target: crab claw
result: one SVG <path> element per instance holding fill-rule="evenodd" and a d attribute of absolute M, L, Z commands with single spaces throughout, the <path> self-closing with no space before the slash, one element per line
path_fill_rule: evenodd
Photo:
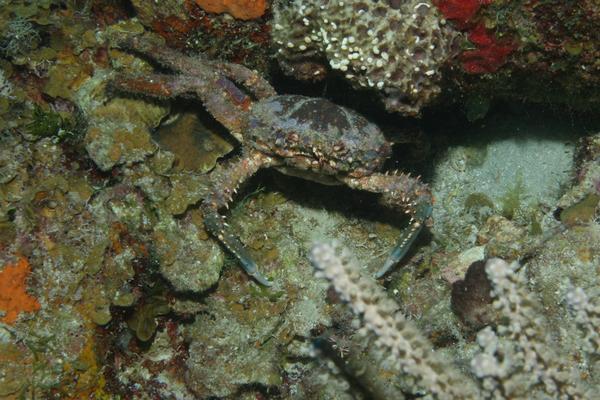
<path fill-rule="evenodd" d="M 265 277 L 258 271 L 256 263 L 249 257 L 244 256 L 240 255 L 238 256 L 244 270 L 258 282 L 265 286 L 272 286 L 272 282 Z"/>
<path fill-rule="evenodd" d="M 212 232 L 229 251 L 236 257 L 247 274 L 254 278 L 259 283 L 266 286 L 271 286 L 272 282 L 270 281 L 259 272 L 257 265 L 238 238 L 229 232 L 224 224 L 220 215 L 213 209 L 207 208 L 204 210 L 205 214 L 204 223 L 208 231 Z"/>
<path fill-rule="evenodd" d="M 228 208 L 232 200 L 232 195 L 236 193 L 238 186 L 252 176 L 261 168 L 271 166 L 274 162 L 271 157 L 267 157 L 260 153 L 252 151 L 243 153 L 239 157 L 232 159 L 228 162 L 217 166 L 210 176 L 213 186 L 201 204 L 201 208 L 204 215 L 204 223 L 206 230 L 219 240 L 238 260 L 245 271 L 259 283 L 266 286 L 272 286 L 271 282 L 259 272 L 256 264 L 243 244 L 224 221 L 224 217 L 219 213 L 219 209 Z"/>
<path fill-rule="evenodd" d="M 380 278 L 386 273 L 397 263 L 404 257 L 418 236 L 423 226 L 423 224 L 417 221 L 413 221 L 409 227 L 403 231 L 396 245 L 391 252 L 384 264 L 382 268 L 375 273 L 375 278 Z"/>
<path fill-rule="evenodd" d="M 430 218 L 432 211 L 432 207 L 430 203 L 423 203 L 417 207 L 415 214 L 411 219 L 409 227 L 402 232 L 398 241 L 385 262 L 382 268 L 375 273 L 375 278 L 380 278 L 384 275 L 397 263 L 405 256 L 418 236 L 426 222 Z"/>

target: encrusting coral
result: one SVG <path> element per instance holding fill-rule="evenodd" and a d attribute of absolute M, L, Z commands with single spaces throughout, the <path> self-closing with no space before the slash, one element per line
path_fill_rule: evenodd
<path fill-rule="evenodd" d="M 264 13 L 266 8 L 266 0 L 196 0 L 197 4 L 206 11 L 212 13 L 221 13 L 226 12 L 230 14 L 235 18 L 245 20 L 253 19 L 261 17 Z"/>
<path fill-rule="evenodd" d="M 20 313 L 37 311 L 40 307 L 39 302 L 33 297 L 26 292 L 26 280 L 30 272 L 30 267 L 28 261 L 24 258 L 19 258 L 17 262 L 13 264 L 7 264 L 0 272 L 0 312 L 6 313 L 0 320 L 2 322 L 10 325 L 15 323 Z"/>
<path fill-rule="evenodd" d="M 303 0 L 294 0 L 288 5 L 274 3 L 273 39 L 278 49 L 278 59 L 285 73 L 299 77 L 317 79 L 325 69 L 315 67 L 324 58 L 331 68 L 340 71 L 356 88 L 372 88 L 377 90 L 382 98 L 388 111 L 415 115 L 441 91 L 437 84 L 441 76 L 440 68 L 450 55 L 455 32 L 448 26 L 436 8 L 426 1 L 414 0 L 402 2 L 392 2 L 360 1 L 356 0 L 311 2 Z M 311 65 L 314 76 L 307 76 L 307 65 Z"/>

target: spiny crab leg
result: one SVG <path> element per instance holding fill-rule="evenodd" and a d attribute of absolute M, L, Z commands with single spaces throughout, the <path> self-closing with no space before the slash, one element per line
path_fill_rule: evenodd
<path fill-rule="evenodd" d="M 270 97 L 277 95 L 273 87 L 259 74 L 255 71 L 249 69 L 242 65 L 222 62 L 214 62 L 213 60 L 212 64 L 216 70 L 217 70 L 228 78 L 245 87 L 250 90 L 252 95 L 258 100 Z"/>
<path fill-rule="evenodd" d="M 111 86 L 116 89 L 124 92 L 147 95 L 152 97 L 164 99 L 178 96 L 187 97 L 191 97 L 198 90 L 205 90 L 209 87 L 205 81 L 189 76 L 181 76 L 153 73 L 142 76 L 132 75 L 121 75 L 114 79 L 110 82 Z"/>
<path fill-rule="evenodd" d="M 235 136 L 237 140 L 242 141 L 241 133 L 245 128 L 247 110 L 252 101 L 234 83 L 225 78 L 210 78 L 182 75 L 148 74 L 142 77 L 138 76 L 119 76 L 112 81 L 111 85 L 118 90 L 164 99 L 175 97 L 198 97 L 207 110 Z"/>
<path fill-rule="evenodd" d="M 261 168 L 267 168 L 276 164 L 272 158 L 257 152 L 245 153 L 223 165 L 218 166 L 211 174 L 211 181 L 214 185 L 211 192 L 203 201 L 201 206 L 204 216 L 205 228 L 221 242 L 240 262 L 246 272 L 260 283 L 269 287 L 272 283 L 259 272 L 257 266 L 239 239 L 232 233 L 225 221 L 225 217 L 218 212 L 223 208 L 228 208 L 239 185 L 256 173 Z"/>
<path fill-rule="evenodd" d="M 184 75 L 200 77 L 207 79 L 211 74 L 213 78 L 216 76 L 223 76 L 245 86 L 256 99 L 260 99 L 273 96 L 277 94 L 271 85 L 257 72 L 238 64 L 208 60 L 204 58 L 201 54 L 194 56 L 187 56 L 160 43 L 158 39 L 148 35 L 145 36 L 129 37 L 123 39 L 117 44 L 121 47 L 144 55 L 150 59 L 155 61 L 162 66 Z"/>
<path fill-rule="evenodd" d="M 206 60 L 200 55 L 195 57 L 183 55 L 176 51 L 160 45 L 150 37 L 143 36 L 127 38 L 118 43 L 121 47 L 135 51 L 178 73 L 177 75 L 157 74 L 151 74 L 143 76 L 120 76 L 113 80 L 112 85 L 118 89 L 129 92 L 143 94 L 160 98 L 166 98 L 180 96 L 199 98 L 204 106 L 213 117 L 227 128 L 238 141 L 243 142 L 242 133 L 246 127 L 246 118 L 254 99 L 259 99 L 276 95 L 275 91 L 269 83 L 256 72 L 241 65 Z M 235 83 L 243 85 L 248 92 L 241 89 Z"/>
<path fill-rule="evenodd" d="M 164 67 L 180 74 L 191 75 L 198 72 L 192 66 L 209 62 L 200 55 L 194 56 L 187 56 L 176 50 L 165 46 L 161 38 L 150 35 L 134 36 L 132 35 L 119 38 L 116 44 L 119 48 L 141 54 Z"/>
<path fill-rule="evenodd" d="M 390 253 L 382 268 L 375 273 L 375 278 L 380 278 L 405 256 L 425 224 L 429 221 L 432 210 L 432 197 L 428 187 L 417 179 L 405 174 L 394 174 L 390 175 L 377 173 L 361 178 L 346 177 L 341 179 L 349 186 L 353 188 L 382 194 L 381 201 L 384 205 L 396 209 L 400 209 L 410 215 L 409 225 L 401 234 L 398 241 Z"/>

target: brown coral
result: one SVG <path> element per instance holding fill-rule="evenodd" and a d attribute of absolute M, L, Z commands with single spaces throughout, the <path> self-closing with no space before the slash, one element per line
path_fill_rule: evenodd
<path fill-rule="evenodd" d="M 21 257 L 15 264 L 6 264 L 0 274 L 0 308 L 5 314 L 0 321 L 7 324 L 13 324 L 21 312 L 30 312 L 37 311 L 40 307 L 40 303 L 26 292 L 26 279 L 31 272 L 29 264 L 26 259 Z"/>
<path fill-rule="evenodd" d="M 253 19 L 261 17 L 264 13 L 266 8 L 266 0 L 196 0 L 197 4 L 206 11 L 212 13 L 221 13 L 226 12 L 230 14 L 235 18 L 245 20 Z"/>

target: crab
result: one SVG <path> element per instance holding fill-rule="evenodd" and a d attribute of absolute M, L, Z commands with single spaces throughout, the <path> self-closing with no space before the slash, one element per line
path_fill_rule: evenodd
<path fill-rule="evenodd" d="M 119 90 L 162 98 L 181 96 L 199 98 L 207 110 L 242 144 L 240 155 L 218 166 L 210 173 L 211 189 L 200 205 L 207 231 L 220 241 L 239 261 L 246 272 L 261 284 L 269 286 L 273 283 L 260 273 L 257 264 L 226 222 L 221 210 L 228 209 L 239 187 L 260 169 L 274 168 L 286 174 L 303 177 L 327 184 L 342 184 L 351 188 L 380 194 L 380 203 L 409 215 L 410 220 L 382 267 L 374 276 L 381 277 L 405 255 L 424 225 L 431 223 L 432 197 L 429 188 L 417 178 L 407 174 L 382 172 L 384 162 L 391 156 L 391 145 L 377 126 L 355 111 L 335 104 L 325 99 L 294 95 L 278 95 L 270 84 L 257 73 L 241 65 L 205 59 L 202 55 L 189 56 L 142 37 L 134 37 L 121 42 L 121 47 L 147 57 L 175 74 L 154 73 L 143 77 L 124 75 L 115 79 L 113 85 Z"/>

